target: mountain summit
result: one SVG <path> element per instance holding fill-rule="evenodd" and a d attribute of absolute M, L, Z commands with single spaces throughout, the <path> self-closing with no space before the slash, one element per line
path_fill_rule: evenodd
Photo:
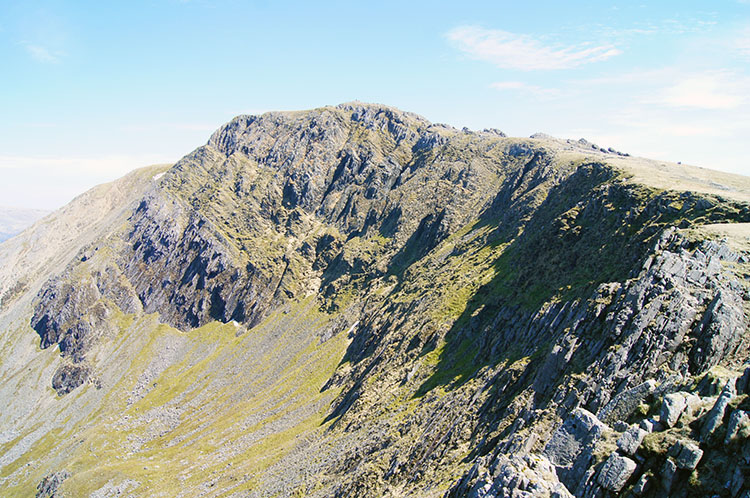
<path fill-rule="evenodd" d="M 473 496 L 741 495 L 750 483 L 750 366 L 750 178 L 633 157 L 589 143 L 548 137 L 511 138 L 496 130 L 457 130 L 393 108 L 356 102 L 312 110 L 237 117 L 216 131 L 206 143 L 171 166 L 146 167 L 88 192 L 0 248 L 0 401 L 0 489 L 5 496 Z"/>

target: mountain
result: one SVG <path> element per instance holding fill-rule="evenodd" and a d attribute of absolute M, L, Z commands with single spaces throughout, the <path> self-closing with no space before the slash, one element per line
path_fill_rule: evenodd
<path fill-rule="evenodd" d="M 39 219 L 48 214 L 50 211 L 31 209 L 27 209 L 4 207 L 0 207 L 0 242 L 8 239 L 19 233 Z"/>
<path fill-rule="evenodd" d="M 548 137 L 511 138 L 496 130 L 457 130 L 390 107 L 355 102 L 312 110 L 237 117 L 214 133 L 206 143 L 173 165 L 144 168 L 88 192 L 0 247 L 0 486 L 2 496 L 315 496 L 711 496 L 744 496 L 750 483 L 750 178 L 633 157 L 586 142 Z"/>

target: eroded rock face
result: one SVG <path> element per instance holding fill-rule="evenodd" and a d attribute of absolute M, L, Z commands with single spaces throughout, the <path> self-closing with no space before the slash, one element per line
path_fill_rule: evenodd
<path fill-rule="evenodd" d="M 485 467 L 484 461 L 476 463 L 470 472 L 462 481 L 458 483 L 447 493 L 448 498 L 462 496 L 477 498 L 528 497 L 573 498 L 565 486 L 557 478 L 554 468 L 544 456 L 537 455 L 522 457 L 501 455 Z"/>
<path fill-rule="evenodd" d="M 80 361 L 107 325 L 106 314 L 115 306 L 125 313 L 159 313 L 162 321 L 183 330 L 198 327 L 212 320 L 257 324 L 268 310 L 290 299 L 313 294 L 333 295 L 349 281 L 386 273 L 388 266 L 408 266 L 477 214 L 469 206 L 480 209 L 490 203 L 505 175 L 519 170 L 530 158 L 522 156 L 505 161 L 476 157 L 464 163 L 436 159 L 436 150 L 447 147 L 458 150 L 465 138 L 452 129 L 434 126 L 413 114 L 372 107 L 343 106 L 299 116 L 280 114 L 237 118 L 215 133 L 207 144 L 182 159 L 137 204 L 124 231 L 102 242 L 109 253 L 106 258 L 88 250 L 58 278 L 40 290 L 32 323 L 45 348 L 58 343 L 64 353 Z M 345 245 L 348 239 L 374 233 L 393 239 L 392 244 L 362 253 Z M 107 267 L 78 282 L 74 268 L 99 265 Z M 553 170 L 522 180 L 524 185 L 542 182 Z M 536 169 L 543 168 L 550 159 L 535 155 Z M 506 153 L 497 150 L 498 160 Z M 494 145 L 484 140 L 482 147 Z"/>
<path fill-rule="evenodd" d="M 34 314 L 31 319 L 31 325 L 40 337 L 40 344 L 43 350 L 57 344 L 63 357 L 77 363 L 83 362 L 88 351 L 102 336 L 117 334 L 118 328 L 112 319 L 115 313 L 138 313 L 142 311 L 142 305 L 131 285 L 111 262 L 104 263 L 100 257 L 98 263 L 80 262 L 90 273 L 67 271 L 49 282 L 38 295 Z M 80 372 L 73 375 L 74 381 L 66 380 L 71 377 L 72 367 L 62 367 L 55 373 L 55 388 L 59 394 L 65 394 L 81 384 L 85 368 L 81 367 Z M 79 259 L 87 260 L 85 256 Z"/>

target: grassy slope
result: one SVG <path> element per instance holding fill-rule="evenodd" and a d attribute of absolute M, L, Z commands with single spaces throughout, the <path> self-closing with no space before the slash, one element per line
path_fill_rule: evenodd
<path fill-rule="evenodd" d="M 305 439 L 324 428 L 323 423 L 329 405 L 337 390 L 321 390 L 342 356 L 347 344 L 345 333 L 321 344 L 318 335 L 328 322 L 309 300 L 275 313 L 258 326 L 238 336 L 236 325 L 212 323 L 186 334 L 157 323 L 153 316 L 123 318 L 121 335 L 102 345 L 98 354 L 132 358 L 132 363 L 111 366 L 122 371 L 110 374 L 103 384 L 104 397 L 96 401 L 96 407 L 81 421 L 49 432 L 16 460 L 2 468 L 3 488 L 9 496 L 33 494 L 34 485 L 51 471 L 64 468 L 74 475 L 62 487 L 70 496 L 86 496 L 111 481 L 116 484 L 126 478 L 138 482 L 138 495 L 173 496 L 178 489 L 191 495 L 204 484 L 208 476 L 217 476 L 209 496 L 222 496 L 226 492 L 253 488 L 263 471 Z M 148 379 L 145 396 L 131 404 L 136 384 L 153 362 L 165 369 Z M 86 402 L 89 391 L 98 391 L 91 383 L 74 394 L 77 403 Z M 171 349 L 180 353 L 159 361 L 159 353 Z M 134 333 L 148 339 L 130 342 Z"/>

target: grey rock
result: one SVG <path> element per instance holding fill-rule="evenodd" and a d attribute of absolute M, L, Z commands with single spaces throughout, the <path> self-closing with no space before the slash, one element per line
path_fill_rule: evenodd
<path fill-rule="evenodd" d="M 662 403 L 660 415 L 660 421 L 668 427 L 673 427 L 687 406 L 687 404 L 684 393 L 670 393 L 665 396 Z"/>
<path fill-rule="evenodd" d="M 566 466 L 572 463 L 582 447 L 598 439 L 603 433 L 606 427 L 595 415 L 582 408 L 576 408 L 572 414 L 554 434 L 544 449 L 544 454 L 555 466 Z"/>
<path fill-rule="evenodd" d="M 618 492 L 622 489 L 637 467 L 636 463 L 629 458 L 621 456 L 616 453 L 612 453 L 602 466 L 597 479 L 600 485 L 606 489 L 614 492 Z"/>
<path fill-rule="evenodd" d="M 726 446 L 735 440 L 750 435 L 750 413 L 747 411 L 737 409 L 731 415 L 727 427 L 727 431 L 724 442 Z"/>
<path fill-rule="evenodd" d="M 617 446 L 625 455 L 633 455 L 637 450 L 644 438 L 648 432 L 638 427 L 632 427 L 622 434 L 617 441 Z"/>
<path fill-rule="evenodd" d="M 702 323 L 702 328 L 699 334 L 697 346 L 692 358 L 695 363 L 711 367 L 718 364 L 721 358 L 736 348 L 742 339 L 745 327 L 743 298 L 737 293 L 721 289 L 706 310 Z"/>
<path fill-rule="evenodd" d="M 615 431 L 619 432 L 623 432 L 627 431 L 630 427 L 630 425 L 623 421 L 622 420 L 618 420 L 612 426 Z"/>
<path fill-rule="evenodd" d="M 682 440 L 675 443 L 675 463 L 678 468 L 691 470 L 695 469 L 703 455 L 703 451 L 694 443 Z"/>
<path fill-rule="evenodd" d="M 556 483 L 552 489 L 550 494 L 550 498 L 572 498 L 573 496 L 568 490 L 562 483 Z"/>
<path fill-rule="evenodd" d="M 618 394 L 598 412 L 598 417 L 605 423 L 613 423 L 614 421 L 627 419 L 656 389 L 657 385 L 653 378 L 646 381 L 628 390 L 622 392 Z"/>
<path fill-rule="evenodd" d="M 665 429 L 662 423 L 651 418 L 642 420 L 639 424 L 639 427 L 647 432 L 659 432 Z"/>
<path fill-rule="evenodd" d="M 55 498 L 58 487 L 62 484 L 62 482 L 71 476 L 69 472 L 65 470 L 53 473 L 46 476 L 42 479 L 37 486 L 36 498 Z"/>
<path fill-rule="evenodd" d="M 732 378 L 727 381 L 724 388 L 712 408 L 707 415 L 704 425 L 701 432 L 701 440 L 704 441 L 710 437 L 722 423 L 726 408 L 735 394 L 735 379 Z"/>
<path fill-rule="evenodd" d="M 700 410 L 703 403 L 701 397 L 695 394 L 691 393 L 685 393 L 686 408 L 683 413 L 683 418 L 688 417 L 691 419 L 697 415 Z"/>
<path fill-rule="evenodd" d="M 91 371 L 85 365 L 79 364 L 64 364 L 57 369 L 52 379 L 52 386 L 60 397 L 69 393 L 78 387 L 84 384 L 88 379 Z"/>
<path fill-rule="evenodd" d="M 452 490 L 453 495 L 475 498 L 516 497 L 541 497 L 556 496 L 560 498 L 573 498 L 567 489 L 557 478 L 554 468 L 546 458 L 540 455 L 528 455 L 524 457 L 499 455 L 487 469 L 484 465 L 486 459 L 480 460 L 465 477 Z"/>
<path fill-rule="evenodd" d="M 677 466 L 673 459 L 669 457 L 662 468 L 661 475 L 661 483 L 664 490 L 668 492 L 671 490 L 674 478 L 677 471 Z"/>
<path fill-rule="evenodd" d="M 508 137 L 505 133 L 498 129 L 494 128 L 486 128 L 482 130 L 483 132 L 495 135 L 499 137 Z"/>

